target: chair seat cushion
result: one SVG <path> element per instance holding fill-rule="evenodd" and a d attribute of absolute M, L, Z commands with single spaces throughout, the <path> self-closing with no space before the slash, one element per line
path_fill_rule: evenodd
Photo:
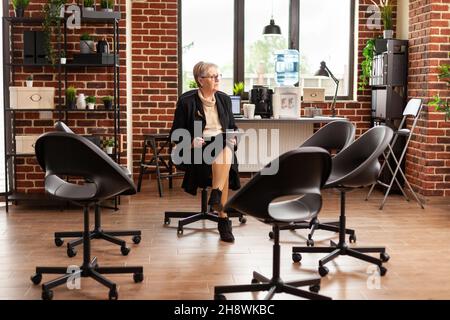
<path fill-rule="evenodd" d="M 320 210 L 322 201 L 320 195 L 313 194 L 309 194 L 300 198 L 284 201 L 274 202 L 269 205 L 268 210 L 269 215 L 273 218 L 273 222 L 299 222 L 311 219 L 317 215 Z"/>
<path fill-rule="evenodd" d="M 46 177 L 45 182 L 45 188 L 48 193 L 58 198 L 69 200 L 76 200 L 80 201 L 93 200 L 97 193 L 97 186 L 93 183 L 87 182 L 81 185 L 70 183 L 62 179 L 55 175 L 51 175 Z"/>

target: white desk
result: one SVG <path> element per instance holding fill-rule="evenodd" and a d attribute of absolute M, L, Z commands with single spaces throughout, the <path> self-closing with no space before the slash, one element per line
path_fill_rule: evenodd
<path fill-rule="evenodd" d="M 262 169 L 268 163 L 282 154 L 299 147 L 302 143 L 312 135 L 315 123 L 326 123 L 337 120 L 347 120 L 346 118 L 334 117 L 315 117 L 311 118 L 285 119 L 251 119 L 239 118 L 235 120 L 239 130 L 243 130 L 244 134 L 241 138 L 237 153 L 240 172 L 256 172 Z"/>

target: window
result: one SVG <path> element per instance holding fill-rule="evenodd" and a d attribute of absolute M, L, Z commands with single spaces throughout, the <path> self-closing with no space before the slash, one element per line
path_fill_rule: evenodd
<path fill-rule="evenodd" d="M 223 76 L 221 91 L 231 94 L 233 83 L 244 80 L 246 92 L 254 85 L 260 84 L 272 87 L 277 86 L 275 79 L 274 54 L 276 50 L 287 49 L 298 49 L 300 54 L 300 78 L 299 85 L 305 87 L 324 87 L 328 98 L 334 95 L 335 85 L 331 79 L 313 76 L 319 68 L 321 61 L 325 61 L 328 67 L 340 81 L 338 95 L 340 99 L 353 99 L 354 44 L 353 31 L 355 20 L 355 0 L 213 0 L 179 0 L 181 15 L 181 34 L 180 50 L 182 70 L 180 70 L 182 80 L 180 92 L 188 91 L 192 75 L 192 67 L 198 61 L 205 60 L 217 63 Z M 272 16 L 282 33 L 280 37 L 262 36 L 263 28 L 269 23 Z"/>
<path fill-rule="evenodd" d="M 230 0 L 187 0 L 181 1 L 182 41 L 181 49 L 182 51 L 182 92 L 188 91 L 190 82 L 194 80 L 192 70 L 195 64 L 200 61 L 212 62 L 218 65 L 219 71 L 222 75 L 221 86 L 221 90 L 228 93 L 232 93 L 233 81 L 234 23 L 233 19 L 234 13 L 234 1 Z"/>
<path fill-rule="evenodd" d="M 350 93 L 349 86 L 351 85 L 349 78 L 351 72 L 350 63 L 353 59 L 350 59 L 350 24 L 351 0 L 300 0 L 299 15 L 300 13 L 299 34 L 300 64 L 301 68 L 300 75 L 302 87 L 324 87 L 326 96 L 333 96 L 335 91 L 335 83 L 330 79 L 323 79 L 314 77 L 314 73 L 319 69 L 321 61 L 325 61 L 329 69 L 340 82 L 339 87 L 338 96 L 348 96 Z"/>
<path fill-rule="evenodd" d="M 277 25 L 281 27 L 282 36 L 265 36 L 262 34 L 264 26 L 269 24 L 272 13 L 272 0 L 245 0 L 245 62 L 244 81 L 246 89 L 251 88 L 255 85 L 266 85 L 272 87 L 276 86 L 275 80 L 274 51 L 288 48 L 289 12 L 289 0 L 277 0 L 273 10 L 273 17 Z"/>

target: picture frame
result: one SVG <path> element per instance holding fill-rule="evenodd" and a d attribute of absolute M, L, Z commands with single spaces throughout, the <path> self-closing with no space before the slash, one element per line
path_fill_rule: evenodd
<path fill-rule="evenodd" d="M 301 103 L 301 89 L 297 87 L 276 87 L 275 90 L 273 105 L 274 113 L 274 118 L 285 119 L 297 119 L 300 117 Z"/>

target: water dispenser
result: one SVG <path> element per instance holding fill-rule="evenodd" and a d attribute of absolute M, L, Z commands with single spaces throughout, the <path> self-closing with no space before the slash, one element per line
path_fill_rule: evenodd
<path fill-rule="evenodd" d="M 287 50 L 280 50 L 275 52 L 275 63 L 276 81 L 279 86 L 292 86 L 299 82 L 299 51 L 297 50 L 289 49 Z"/>

